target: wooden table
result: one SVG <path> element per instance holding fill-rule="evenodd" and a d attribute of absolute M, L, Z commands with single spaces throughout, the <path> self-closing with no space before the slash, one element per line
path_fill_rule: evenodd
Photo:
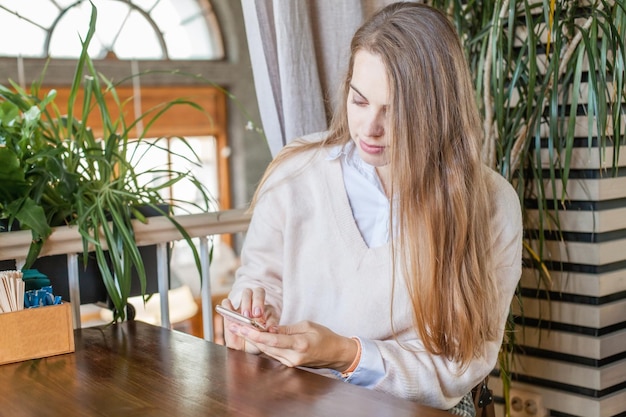
<path fill-rule="evenodd" d="M 451 417 L 448 413 L 301 370 L 286 367 L 273 360 L 232 350 L 189 335 L 140 322 L 127 322 L 116 325 L 75 330 L 76 353 L 0 366 L 0 416 L 24 417 L 146 416 L 189 417 L 204 416 L 291 416 L 349 417 L 353 416 L 400 417 Z"/>

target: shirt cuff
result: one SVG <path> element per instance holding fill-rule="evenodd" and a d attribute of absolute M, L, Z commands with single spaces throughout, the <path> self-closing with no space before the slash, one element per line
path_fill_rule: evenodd
<path fill-rule="evenodd" d="M 371 388 L 375 387 L 385 374 L 383 359 L 374 341 L 366 339 L 358 338 L 361 345 L 361 358 L 359 363 L 351 375 L 344 379 L 345 381 L 355 385 Z"/>

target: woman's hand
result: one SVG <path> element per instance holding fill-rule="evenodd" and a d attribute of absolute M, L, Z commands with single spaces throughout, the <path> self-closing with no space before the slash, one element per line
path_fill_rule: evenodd
<path fill-rule="evenodd" d="M 256 321 L 263 324 L 268 327 L 278 325 L 278 318 L 273 307 L 265 304 L 265 291 L 261 288 L 255 289 L 246 289 L 242 294 L 242 299 L 240 304 L 239 313 Z M 224 338 L 226 346 L 233 349 L 245 351 L 249 353 L 257 354 L 261 352 L 253 343 L 240 336 L 239 327 L 246 328 L 246 326 L 225 318 L 224 321 Z M 220 305 L 231 310 L 236 311 L 229 299 L 224 299 Z"/>
<path fill-rule="evenodd" d="M 331 368 L 341 372 L 349 367 L 358 352 L 357 343 L 350 338 L 338 335 L 327 328 L 318 324 L 307 321 L 303 321 L 289 326 L 271 326 L 269 332 L 261 332 L 254 329 L 238 325 L 229 325 L 233 336 L 246 340 L 260 351 L 290 367 L 303 366 L 317 368 Z"/>

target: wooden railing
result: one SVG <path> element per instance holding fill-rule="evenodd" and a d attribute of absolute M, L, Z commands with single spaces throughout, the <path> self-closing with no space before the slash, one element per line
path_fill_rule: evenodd
<path fill-rule="evenodd" d="M 213 332 L 212 306 L 209 267 L 209 250 L 208 237 L 214 235 L 246 232 L 251 217 L 244 208 L 225 211 L 176 216 L 176 220 L 188 233 L 193 238 L 199 238 L 199 249 L 202 268 L 201 281 L 201 292 L 203 331 L 205 339 L 212 340 Z M 134 228 L 138 246 L 157 245 L 157 279 L 160 298 L 161 326 L 170 328 L 168 291 L 169 290 L 167 245 L 171 242 L 182 240 L 183 236 L 169 220 L 163 217 L 150 217 L 145 224 L 134 220 Z M 81 327 L 80 306 L 79 265 L 79 257 L 83 250 L 82 239 L 76 227 L 63 226 L 53 228 L 53 232 L 44 245 L 40 256 L 67 255 L 70 302 L 72 306 L 74 325 L 75 329 Z M 0 233 L 0 260 L 15 260 L 18 268 L 20 268 L 31 244 L 31 231 L 24 230 L 4 233 Z"/>

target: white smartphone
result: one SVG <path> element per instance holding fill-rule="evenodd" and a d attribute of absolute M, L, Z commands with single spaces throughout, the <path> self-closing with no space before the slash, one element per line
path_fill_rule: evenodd
<path fill-rule="evenodd" d="M 218 313 L 224 317 L 234 320 L 241 324 L 243 324 L 262 331 L 268 331 L 265 325 L 251 318 L 249 318 L 232 310 L 225 308 L 220 305 L 216 305 L 215 309 L 217 313 Z"/>

